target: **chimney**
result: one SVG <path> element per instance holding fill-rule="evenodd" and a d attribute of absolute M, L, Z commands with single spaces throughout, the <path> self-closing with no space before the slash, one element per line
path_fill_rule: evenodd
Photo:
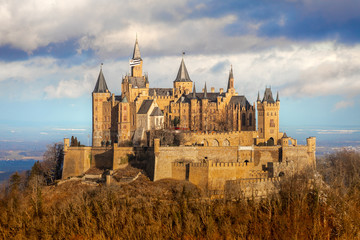
<path fill-rule="evenodd" d="M 211 87 L 211 92 L 214 93 L 215 92 L 215 88 L 213 87 Z"/>
<path fill-rule="evenodd" d="M 220 94 L 224 93 L 223 92 L 223 88 L 220 88 Z"/>

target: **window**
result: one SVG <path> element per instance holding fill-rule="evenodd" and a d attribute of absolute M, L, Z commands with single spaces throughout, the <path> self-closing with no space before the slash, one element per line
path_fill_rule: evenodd
<path fill-rule="evenodd" d="M 123 110 L 126 111 L 127 109 L 126 105 L 125 107 L 124 105 Z"/>
<path fill-rule="evenodd" d="M 274 119 L 271 119 L 270 122 L 270 127 L 275 127 L 275 124 Z"/>
<path fill-rule="evenodd" d="M 249 116 L 249 126 L 252 126 L 252 113 L 250 113 Z"/>
<path fill-rule="evenodd" d="M 241 119 L 242 123 L 242 126 L 245 126 L 246 124 L 246 117 L 244 112 L 242 115 L 242 121 Z"/>

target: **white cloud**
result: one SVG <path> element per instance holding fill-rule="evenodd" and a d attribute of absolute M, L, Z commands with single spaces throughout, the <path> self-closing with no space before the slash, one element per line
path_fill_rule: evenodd
<path fill-rule="evenodd" d="M 55 128 L 52 130 L 59 131 L 87 131 L 87 129 L 83 129 L 79 128 L 81 129 L 69 128 Z"/>
<path fill-rule="evenodd" d="M 316 130 L 318 134 L 351 134 L 355 133 L 360 132 L 360 130 Z"/>
<path fill-rule="evenodd" d="M 46 95 L 46 98 L 50 99 L 57 98 L 77 98 L 83 96 L 83 94 L 89 93 L 91 92 L 92 84 L 92 79 L 86 78 L 85 79 L 78 81 L 80 80 L 61 80 L 57 85 L 57 86 L 50 85 L 44 88 L 44 91 Z"/>
<path fill-rule="evenodd" d="M 354 105 L 354 101 L 352 100 L 350 101 L 340 101 L 336 103 L 334 107 L 334 111 L 341 109 L 347 108 L 352 106 Z"/>
<path fill-rule="evenodd" d="M 48 133 L 46 132 L 40 132 L 40 135 L 48 135 Z"/>

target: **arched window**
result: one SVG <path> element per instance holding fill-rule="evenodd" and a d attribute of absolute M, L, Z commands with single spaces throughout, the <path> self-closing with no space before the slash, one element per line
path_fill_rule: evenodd
<path fill-rule="evenodd" d="M 246 124 L 246 116 L 244 112 L 242 115 L 242 121 L 241 119 L 242 123 L 242 126 L 245 126 Z"/>
<path fill-rule="evenodd" d="M 228 139 L 225 139 L 223 142 L 223 146 L 230 146 L 230 143 Z"/>
<path fill-rule="evenodd" d="M 249 116 L 249 126 L 252 126 L 252 113 L 250 113 Z"/>
<path fill-rule="evenodd" d="M 219 143 L 215 138 L 212 142 L 212 146 L 219 146 Z"/>

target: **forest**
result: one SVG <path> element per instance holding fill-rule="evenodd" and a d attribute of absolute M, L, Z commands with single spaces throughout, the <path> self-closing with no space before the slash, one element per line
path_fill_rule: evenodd
<path fill-rule="evenodd" d="M 354 151 L 342 150 L 317 159 L 317 167 L 316 171 L 310 169 L 292 176 L 284 176 L 279 185 L 279 192 L 262 199 L 210 199 L 206 193 L 188 182 L 172 180 L 161 180 L 153 183 L 143 174 L 135 181 L 129 184 L 109 186 L 103 185 L 94 187 L 74 181 L 56 185 L 57 179 L 61 178 L 61 161 L 62 153 L 60 145 L 49 146 L 43 161 L 35 163 L 31 171 L 13 174 L 7 183 L 0 188 L 0 239 L 182 239 L 360 239 L 360 154 Z"/>

